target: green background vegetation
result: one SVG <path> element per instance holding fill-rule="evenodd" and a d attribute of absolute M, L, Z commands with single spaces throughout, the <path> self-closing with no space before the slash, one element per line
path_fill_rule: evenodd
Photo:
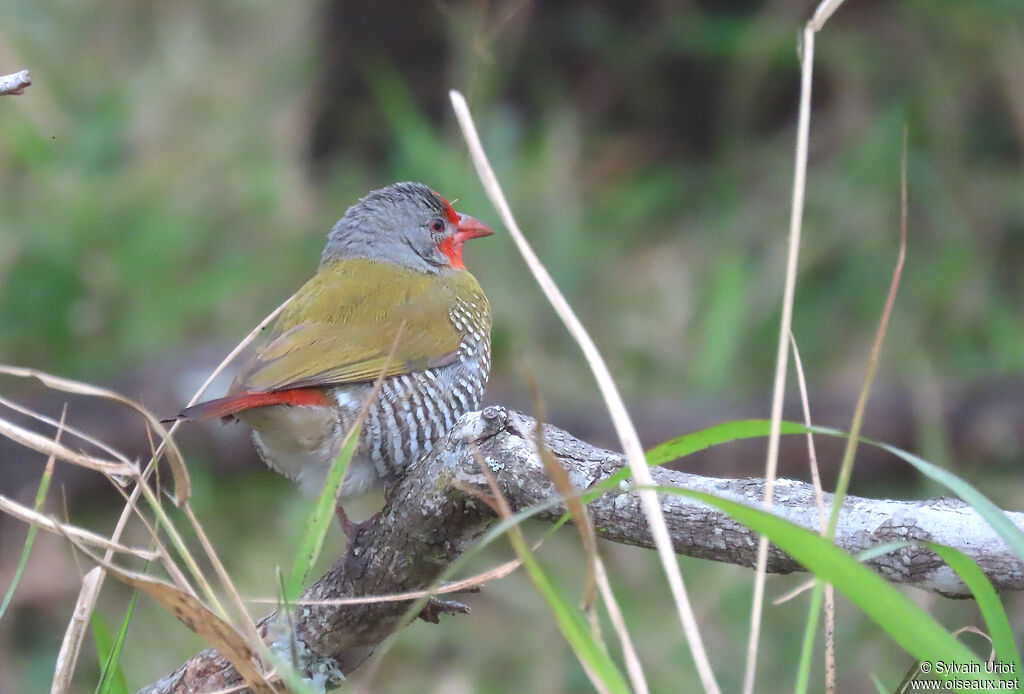
<path fill-rule="evenodd" d="M 462 88 L 520 224 L 597 341 L 631 403 L 701 403 L 762 397 L 771 384 L 789 209 L 798 75 L 795 37 L 812 6 L 805 3 L 564 3 L 423 3 L 425 22 L 348 2 L 346 10 L 314 2 L 47 3 L 0 0 L 0 73 L 30 67 L 36 82 L 25 96 L 0 100 L 0 360 L 115 386 L 129 372 L 185 382 L 187 376 L 160 368 L 204 344 L 228 348 L 312 273 L 327 229 L 360 194 L 395 180 L 423 180 L 500 230 L 496 237 L 470 245 L 466 259 L 495 305 L 495 398 L 524 399 L 523 370 L 537 377 L 553 410 L 598 406 L 590 373 L 497 224 L 443 100 L 447 87 Z M 910 390 L 920 428 L 912 445 L 935 462 L 952 465 L 1006 506 L 1019 507 L 1020 433 L 994 431 L 997 466 L 974 471 L 928 408 L 929 395 L 972 382 L 1016 383 L 1024 372 L 1024 12 L 1015 2 L 848 2 L 818 39 L 805 230 L 793 325 L 813 390 L 855 394 L 896 254 L 901 133 L 909 128 L 910 236 L 908 262 L 877 380 Z M 411 627 L 384 664 L 382 691 L 583 692 L 590 686 L 527 578 L 516 574 L 472 601 L 473 617 Z M 196 508 L 246 594 L 274 595 L 273 556 L 286 563 L 307 506 L 283 480 L 257 469 L 222 475 L 208 450 L 187 450 L 196 480 Z M 0 693 L 44 691 L 77 585 L 77 567 L 59 542 L 42 538 L 29 575 L 52 574 L 0 627 Z M 696 679 L 653 554 L 606 546 L 614 581 L 655 692 L 674 691 Z M 740 683 L 750 597 L 750 571 L 682 558 L 716 671 L 727 691 Z M 129 684 L 135 688 L 168 671 L 202 644 L 168 615 L 141 599 L 124 658 Z M 868 671 L 894 684 L 911 661 L 842 600 L 838 639 L 840 691 L 866 691 Z M 768 610 L 758 691 L 791 690 L 805 599 Z M 539 556 L 568 585 L 580 585 L 582 556 L 572 533 L 560 533 Z M 979 621 L 974 605 L 909 594 L 951 628 Z M 24 529 L 3 523 L 0 576 L 10 576 Z M 115 506 L 75 501 L 71 515 L 107 527 Z M 401 23 L 386 41 L 350 19 L 360 11 Z M 127 597 L 111 584 L 100 606 L 116 626 Z M 935 491 L 914 481 L 886 493 L 908 497 Z M 769 598 L 802 579 L 769 578 Z M 92 687 L 87 653 L 79 680 L 84 692 Z M 1019 631 L 1022 612 L 1011 596 L 1007 611 Z M 325 555 L 336 555 L 341 541 L 332 535 Z"/>

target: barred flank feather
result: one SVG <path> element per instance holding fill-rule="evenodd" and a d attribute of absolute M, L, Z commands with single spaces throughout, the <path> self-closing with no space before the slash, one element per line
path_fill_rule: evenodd
<path fill-rule="evenodd" d="M 379 475 L 385 479 L 393 478 L 429 450 L 448 433 L 462 415 L 479 407 L 486 387 L 490 368 L 490 313 L 486 298 L 481 295 L 473 295 L 453 306 L 449 319 L 464 336 L 454 364 L 386 378 L 370 411 L 362 437 L 370 458 Z"/>

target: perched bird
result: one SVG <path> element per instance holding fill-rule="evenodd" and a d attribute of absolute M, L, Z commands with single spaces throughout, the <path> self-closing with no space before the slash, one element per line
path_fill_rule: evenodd
<path fill-rule="evenodd" d="M 331 231 L 316 274 L 297 293 L 277 319 L 266 343 L 241 369 L 225 397 L 186 408 L 177 417 L 188 420 L 237 419 L 251 427 L 253 442 L 268 466 L 297 481 L 306 495 L 318 494 L 349 430 L 367 405 L 359 440 L 340 492 L 342 498 L 359 496 L 382 482 L 391 482 L 446 434 L 462 414 L 479 408 L 490 370 L 491 310 L 486 296 L 463 262 L 463 243 L 494 232 L 473 217 L 457 213 L 445 199 L 426 185 L 405 181 L 372 192 L 348 209 Z"/>

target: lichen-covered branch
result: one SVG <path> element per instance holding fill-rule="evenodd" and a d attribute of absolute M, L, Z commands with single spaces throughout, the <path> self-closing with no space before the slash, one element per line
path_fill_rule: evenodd
<path fill-rule="evenodd" d="M 28 70 L 21 70 L 21 71 L 7 75 L 0 76 L 0 95 L 19 95 L 24 93 L 25 88 L 32 84 L 31 76 Z"/>
<path fill-rule="evenodd" d="M 497 406 L 464 416 L 445 442 L 416 464 L 391 491 L 384 511 L 359 527 L 344 557 L 306 592 L 305 600 L 324 600 L 404 592 L 428 587 L 495 519 L 487 506 L 475 500 L 470 492 L 490 493 L 479 463 L 487 464 L 513 509 L 521 510 L 550 499 L 556 492 L 534 450 L 534 421 L 528 417 Z M 927 540 L 959 548 L 978 563 L 998 590 L 1024 590 L 1024 565 L 970 507 L 956 500 L 896 501 L 848 497 L 840 516 L 835 542 L 850 553 L 900 539 Z M 387 636 L 403 626 L 408 602 L 390 602 L 365 605 L 302 607 L 293 617 L 300 656 L 307 675 L 330 685 L 359 666 Z M 747 566 L 756 562 L 757 535 L 717 510 L 682 496 L 662 495 L 661 501 L 677 553 Z M 911 546 L 869 562 L 886 579 L 949 596 L 963 596 L 968 592 L 958 578 L 932 552 Z M 620 454 L 598 449 L 558 429 L 546 427 L 545 442 L 566 469 L 574 485 L 582 490 L 619 471 L 626 462 Z M 617 488 L 588 506 L 600 536 L 610 541 L 649 547 L 651 540 L 637 494 Z M 198 653 L 177 671 L 143 690 L 146 694 L 210 691 L 238 684 L 237 674 L 214 650 Z M 752 505 L 759 505 L 764 493 L 764 480 L 708 478 L 659 468 L 652 470 L 656 484 L 694 489 Z M 810 485 L 783 480 L 776 483 L 774 513 L 805 527 L 817 529 L 818 516 Z M 773 546 L 768 559 L 768 570 L 777 574 L 801 570 L 800 565 Z M 272 614 L 260 623 L 269 643 L 282 638 L 282 627 Z M 539 517 L 551 520 L 562 516 L 562 507 L 543 512 Z M 1013 521 L 1024 528 L 1024 514 L 1008 513 Z"/>

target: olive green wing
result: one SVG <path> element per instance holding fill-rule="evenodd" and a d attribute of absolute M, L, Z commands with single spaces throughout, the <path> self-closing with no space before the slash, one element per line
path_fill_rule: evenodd
<path fill-rule="evenodd" d="M 240 372 L 231 390 L 261 392 L 306 387 L 321 387 L 376 380 L 379 376 L 394 376 L 452 363 L 456 357 L 463 337 L 449 318 L 464 279 L 421 274 L 386 264 L 363 260 L 344 260 L 325 266 L 299 291 L 278 320 L 269 341 Z"/>

